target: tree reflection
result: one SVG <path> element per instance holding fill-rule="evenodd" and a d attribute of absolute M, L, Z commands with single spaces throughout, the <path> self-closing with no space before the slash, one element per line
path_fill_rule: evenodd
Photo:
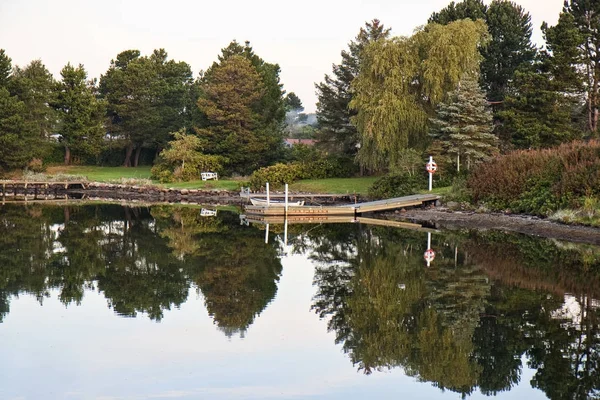
<path fill-rule="evenodd" d="M 550 241 L 496 233 L 447 235 L 437 241 L 437 257 L 432 268 L 425 268 L 422 256 L 425 247 L 421 235 L 366 228 L 352 238 L 353 242 L 332 243 L 311 255 L 321 264 L 316 270 L 315 283 L 318 287 L 313 307 L 320 316 L 329 318 L 329 329 L 336 332 L 336 338 L 357 368 L 367 373 L 386 368 L 402 367 L 406 373 L 441 388 L 467 395 L 478 389 L 484 394 L 493 395 L 510 389 L 520 382 L 523 356 L 527 356 L 529 365 L 537 370 L 530 384 L 542 390 L 551 398 L 590 398 L 599 395 L 600 374 L 598 370 L 600 333 L 598 327 L 600 304 L 584 294 L 565 303 L 565 287 L 574 293 L 586 293 L 600 272 L 600 250 L 587 246 L 577 247 Z M 459 245 L 462 249 L 458 258 L 453 250 Z M 338 252 L 351 244 L 352 251 Z M 586 281 L 578 281 L 578 276 L 586 276 Z M 560 278 L 552 282 L 551 276 Z M 577 318 L 571 315 L 576 309 Z"/>
<path fill-rule="evenodd" d="M 163 319 L 165 310 L 180 306 L 187 299 L 190 288 L 194 282 L 203 293 L 207 307 L 216 324 L 227 333 L 244 332 L 274 297 L 281 269 L 275 245 L 266 246 L 258 229 L 240 229 L 236 214 L 220 213 L 220 218 L 201 218 L 198 208 L 156 207 L 149 208 L 105 205 L 53 207 L 9 205 L 0 207 L 0 322 L 8 312 L 10 297 L 23 293 L 33 294 L 41 302 L 53 289 L 58 290 L 60 301 L 66 305 L 81 303 L 87 290 L 97 290 L 105 296 L 109 307 L 122 316 L 134 317 L 141 313 L 156 321 Z"/>

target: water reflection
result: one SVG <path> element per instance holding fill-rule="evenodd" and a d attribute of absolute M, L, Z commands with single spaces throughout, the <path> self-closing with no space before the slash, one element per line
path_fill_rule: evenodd
<path fill-rule="evenodd" d="M 55 290 L 64 305 L 78 305 L 91 290 L 102 294 L 110 308 L 120 316 L 149 318 L 160 322 L 168 311 L 189 301 L 190 288 L 197 290 L 213 323 L 227 336 L 242 336 L 276 297 L 282 270 L 282 257 L 304 254 L 313 264 L 315 296 L 307 307 L 323 319 L 356 370 L 370 376 L 384 370 L 399 369 L 418 380 L 465 397 L 478 392 L 491 397 L 525 384 L 553 399 L 586 399 L 600 396 L 600 287 L 600 248 L 491 231 L 481 232 L 458 231 L 432 233 L 359 224 L 291 225 L 241 225 L 238 214 L 223 212 L 204 217 L 198 208 L 157 206 L 147 208 L 104 205 L 74 207 L 0 206 L 0 323 L 8 315 L 11 302 L 23 293 L 34 295 L 41 305 Z M 525 368 L 536 370 L 529 382 L 522 382 Z M 436 251 L 434 260 L 423 257 L 428 249 Z"/>

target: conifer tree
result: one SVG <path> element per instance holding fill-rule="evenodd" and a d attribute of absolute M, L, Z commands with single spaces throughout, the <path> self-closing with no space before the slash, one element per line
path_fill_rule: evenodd
<path fill-rule="evenodd" d="M 198 101 L 198 106 L 200 110 L 206 117 L 209 126 L 195 130 L 203 142 L 206 153 L 224 156 L 228 159 L 230 169 L 235 172 L 248 173 L 265 164 L 268 160 L 264 155 L 269 152 L 270 141 L 265 138 L 265 132 L 260 129 L 260 116 L 256 110 L 256 106 L 261 100 L 265 90 L 261 77 L 248 59 L 240 55 L 232 55 L 211 68 L 211 72 L 201 84 L 202 95 Z"/>
<path fill-rule="evenodd" d="M 351 83 L 358 75 L 361 62 L 361 54 L 365 46 L 371 42 L 388 37 L 390 32 L 379 20 L 375 19 L 362 26 L 355 39 L 349 43 L 348 49 L 341 52 L 342 59 L 341 64 L 333 65 L 332 75 L 325 75 L 324 81 L 315 85 L 318 98 L 317 109 L 317 116 L 320 128 L 318 134 L 319 143 L 324 146 L 330 151 L 334 151 L 354 158 L 358 150 L 359 137 L 357 129 L 351 122 L 351 117 L 355 116 L 357 112 L 349 108 L 349 104 L 352 98 Z"/>
<path fill-rule="evenodd" d="M 12 62 L 3 49 L 0 49 L 0 172 L 25 167 L 32 158 L 38 155 L 38 151 L 39 137 L 37 133 L 27 121 L 28 116 L 27 108 L 24 102 L 10 92 L 13 81 L 12 70 Z"/>
<path fill-rule="evenodd" d="M 597 136 L 600 105 L 600 2 L 587 0 L 566 0 L 557 25 L 550 27 L 545 23 L 542 27 L 546 40 L 554 77 L 557 81 L 562 83 L 565 91 L 584 96 L 586 102 L 587 128 L 592 135 Z"/>
<path fill-rule="evenodd" d="M 57 99 L 54 105 L 58 112 L 60 122 L 58 132 L 61 136 L 61 142 L 65 149 L 64 164 L 69 165 L 71 161 L 72 150 L 81 155 L 97 155 L 102 150 L 104 135 L 104 127 L 105 103 L 95 97 L 93 82 L 87 82 L 87 73 L 81 63 L 77 68 L 68 63 L 61 71 L 61 81 L 58 85 Z"/>
<path fill-rule="evenodd" d="M 483 59 L 480 66 L 481 76 L 481 84 L 487 92 L 488 100 L 493 101 L 502 101 L 517 70 L 529 66 L 534 60 L 536 50 L 531 41 L 532 29 L 530 14 L 517 4 L 512 1 L 502 0 L 494 0 L 488 8 L 481 0 L 464 0 L 458 3 L 453 2 L 441 11 L 434 13 L 428 21 L 444 24 L 466 18 L 474 20 L 481 19 L 486 22 L 491 37 L 489 43 L 480 49 Z"/>
<path fill-rule="evenodd" d="M 487 103 L 485 92 L 480 88 L 476 77 L 467 75 L 460 83 L 456 90 L 448 94 L 448 99 L 437 106 L 436 117 L 431 119 L 432 125 L 430 135 L 436 140 L 440 142 L 446 154 L 455 157 L 457 172 L 460 172 L 461 160 L 466 161 L 467 169 L 473 164 L 487 159 L 498 152 L 498 139 L 493 133 L 492 114 Z"/>

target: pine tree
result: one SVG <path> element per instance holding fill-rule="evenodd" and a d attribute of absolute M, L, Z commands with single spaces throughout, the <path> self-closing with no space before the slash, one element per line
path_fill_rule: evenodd
<path fill-rule="evenodd" d="M 27 110 L 27 118 L 26 123 L 31 125 L 31 129 L 38 132 L 39 141 L 39 145 L 52 134 L 56 124 L 56 113 L 49 105 L 54 102 L 56 83 L 52 75 L 40 60 L 34 60 L 24 68 L 16 67 L 15 66 L 10 87 L 11 94 L 16 95 L 20 100 L 24 102 Z"/>
<path fill-rule="evenodd" d="M 12 95 L 9 90 L 13 85 L 12 66 L 11 60 L 6 54 L 4 50 L 0 49 L 0 171 L 6 171 L 25 167 L 30 160 L 38 154 L 39 148 L 38 149 L 39 137 L 36 131 L 32 129 L 32 125 L 27 123 L 28 115 L 28 111 L 25 103 L 16 96 Z"/>
<path fill-rule="evenodd" d="M 96 98 L 92 84 L 87 81 L 87 73 L 81 64 L 77 67 L 67 64 L 61 71 L 61 81 L 58 85 L 57 99 L 54 105 L 58 112 L 60 122 L 58 132 L 61 136 L 61 142 L 65 149 L 64 161 L 66 165 L 70 164 L 72 151 L 82 155 L 98 155 L 102 148 L 105 130 L 103 125 L 105 112 L 105 104 Z"/>
<path fill-rule="evenodd" d="M 286 107 L 283 86 L 280 81 L 280 68 L 278 64 L 268 63 L 256 54 L 248 41 L 242 45 L 234 40 L 224 49 L 218 59 L 204 74 L 202 81 L 210 81 L 214 69 L 219 67 L 231 57 L 240 56 L 248 60 L 260 78 L 262 88 L 260 97 L 252 105 L 252 111 L 257 117 L 254 127 L 255 134 L 260 135 L 265 146 L 262 152 L 262 158 L 261 165 L 268 165 L 280 159 L 282 155 Z"/>
<path fill-rule="evenodd" d="M 265 154 L 269 152 L 269 141 L 265 139 L 264 131 L 260 125 L 260 116 L 256 111 L 256 106 L 261 100 L 265 90 L 261 77 L 248 59 L 238 54 L 225 59 L 215 66 L 211 67 L 211 73 L 203 80 L 201 89 L 202 95 L 198 102 L 198 106 L 208 121 L 208 127 L 196 129 L 197 133 L 203 141 L 204 148 L 207 153 L 225 156 L 229 161 L 229 167 L 233 172 L 248 173 L 259 167 L 264 165 L 267 160 Z"/>
<path fill-rule="evenodd" d="M 550 27 L 545 23 L 542 27 L 546 40 L 554 77 L 557 81 L 562 83 L 564 90 L 576 95 L 581 94 L 586 98 L 587 128 L 592 135 L 597 135 L 600 103 L 600 2 L 587 0 L 566 0 L 557 25 Z"/>
<path fill-rule="evenodd" d="M 358 150 L 359 137 L 357 129 L 351 122 L 351 118 L 356 115 L 356 111 L 350 109 L 349 104 L 352 98 L 351 83 L 358 76 L 361 60 L 361 54 L 365 46 L 371 42 L 388 37 L 390 32 L 379 20 L 374 19 L 361 28 L 355 39 L 349 43 L 348 49 L 341 52 L 342 60 L 341 64 L 333 65 L 333 75 L 325 75 L 324 82 L 315 85 L 318 97 L 317 110 L 317 116 L 319 124 L 318 139 L 320 144 L 324 146 L 329 150 L 349 156 L 354 157 Z"/>
<path fill-rule="evenodd" d="M 573 99 L 562 91 L 562 83 L 554 78 L 549 70 L 547 62 L 539 61 L 527 71 L 518 71 L 511 86 L 511 90 L 507 95 L 502 109 L 498 114 L 499 118 L 502 123 L 498 130 L 503 142 L 510 143 L 515 147 L 525 149 L 550 147 L 574 139 L 578 136 L 574 127 L 572 115 L 576 105 Z"/>
<path fill-rule="evenodd" d="M 468 18 L 473 20 L 482 19 L 486 22 L 491 38 L 490 42 L 480 50 L 483 57 L 480 67 L 481 77 L 481 84 L 487 92 L 488 100 L 493 101 L 502 101 L 517 70 L 528 67 L 533 61 L 536 54 L 536 50 L 531 41 L 532 29 L 530 14 L 514 2 L 505 0 L 493 0 L 489 7 L 483 4 L 482 0 L 465 0 L 457 4 L 453 2 L 448 6 L 430 17 L 429 22 L 445 24 L 462 19 Z"/>
<path fill-rule="evenodd" d="M 457 171 L 460 172 L 461 158 L 466 159 L 467 169 L 474 163 L 485 160 L 498 152 L 498 139 L 493 133 L 492 114 L 487 103 L 485 93 L 479 86 L 476 77 L 466 76 L 460 83 L 459 88 L 448 94 L 448 99 L 438 105 L 435 118 L 431 119 L 432 125 L 430 135 L 436 140 L 441 142 L 446 154 L 455 157 Z"/>

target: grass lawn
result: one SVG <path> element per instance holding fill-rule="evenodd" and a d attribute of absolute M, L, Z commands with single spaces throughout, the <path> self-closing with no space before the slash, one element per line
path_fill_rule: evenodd
<path fill-rule="evenodd" d="M 332 193 L 343 194 L 348 193 L 367 194 L 369 188 L 379 177 L 358 177 L 356 178 L 340 178 L 318 179 L 302 180 L 290 185 L 290 190 L 315 193 Z"/>
<path fill-rule="evenodd" d="M 64 174 L 85 176 L 89 181 L 98 182 L 104 182 L 117 181 L 122 178 L 133 179 L 150 179 L 151 173 L 151 166 L 129 167 L 111 167 L 89 166 L 50 166 L 47 171 L 48 175 Z M 198 180 L 187 182 L 178 182 L 162 184 L 157 181 L 153 181 L 156 185 L 171 188 L 184 189 L 215 189 L 238 190 L 240 181 L 229 180 L 207 181 Z"/>
<path fill-rule="evenodd" d="M 110 167 L 88 166 L 52 166 L 48 167 L 47 174 L 50 175 L 60 174 L 79 175 L 86 176 L 89 181 L 101 182 L 105 182 L 113 180 L 118 180 L 122 178 L 147 179 L 150 179 L 151 171 L 151 166 L 144 166 L 132 168 L 130 167 Z"/>

